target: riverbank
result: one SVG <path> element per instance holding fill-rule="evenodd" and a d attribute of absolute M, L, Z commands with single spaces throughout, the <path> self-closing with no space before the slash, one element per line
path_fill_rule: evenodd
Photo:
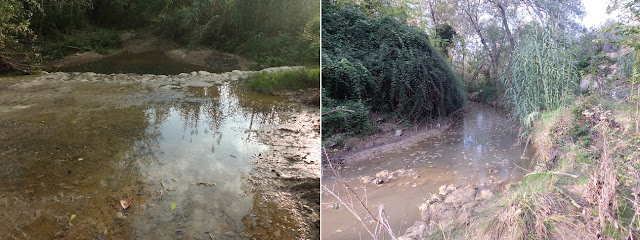
<path fill-rule="evenodd" d="M 430 200 L 425 203 L 428 208 L 420 207 L 423 219 L 406 232 L 405 239 L 495 239 L 500 238 L 517 239 L 524 238 L 547 239 L 620 239 L 637 238 L 640 234 L 635 224 L 640 214 L 637 180 L 640 174 L 634 167 L 638 162 L 640 146 L 633 122 L 634 107 L 628 104 L 594 95 L 580 97 L 574 104 L 543 114 L 542 118 L 534 125 L 530 139 L 530 147 L 535 148 L 537 161 L 534 169 L 528 172 L 522 180 L 506 187 L 506 190 L 470 210 L 472 216 L 447 222 L 443 222 L 433 218 L 429 219 L 429 205 L 435 201 Z"/>

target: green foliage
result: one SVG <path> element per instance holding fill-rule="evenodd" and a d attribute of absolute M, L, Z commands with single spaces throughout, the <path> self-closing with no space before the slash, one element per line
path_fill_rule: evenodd
<path fill-rule="evenodd" d="M 372 133 L 373 129 L 372 125 L 369 120 L 369 109 L 366 105 L 359 101 L 347 101 L 341 102 L 326 96 L 325 92 L 323 89 L 322 104 L 322 112 L 327 114 L 322 116 L 322 130 L 323 138 L 333 136 L 339 134 L 343 134 L 349 136 L 353 136 L 364 135 Z"/>
<path fill-rule="evenodd" d="M 0 52 L 9 43 L 16 43 L 31 36 L 43 38 L 37 44 L 44 44 L 44 55 L 50 58 L 58 58 L 73 52 L 89 50 L 104 52 L 120 44 L 114 40 L 112 29 L 134 28 L 148 26 L 163 36 L 188 46 L 205 46 L 227 51 L 239 52 L 250 56 L 263 67 L 267 66 L 300 64 L 317 65 L 319 59 L 320 33 L 320 0 L 158 0 L 114 0 L 106 1 L 84 0 L 50 0 L 34 1 L 0 0 Z M 32 52 L 39 53 L 35 48 Z M 83 31 L 86 36 L 80 36 Z"/>
<path fill-rule="evenodd" d="M 443 117 L 461 108 L 466 100 L 462 82 L 440 55 L 431 45 L 427 35 L 423 32 L 409 27 L 390 17 L 371 18 L 366 15 L 356 6 L 337 6 L 326 0 L 323 4 L 323 52 L 322 56 L 323 66 L 323 86 L 326 91 L 326 96 L 335 99 L 358 101 L 365 103 L 375 111 L 390 112 L 398 119 L 414 121 L 426 117 Z"/>
<path fill-rule="evenodd" d="M 577 84 L 578 77 L 574 62 L 574 58 L 568 51 L 562 40 L 557 38 L 558 33 L 551 30 L 541 30 L 536 34 L 531 36 L 520 43 L 515 50 L 511 62 L 511 68 L 503 76 L 507 90 L 507 94 L 511 101 L 515 116 L 525 126 L 528 120 L 535 113 L 547 110 L 553 110 L 569 102 L 573 94 L 573 90 Z"/>
<path fill-rule="evenodd" d="M 436 26 L 435 30 L 436 36 L 433 41 L 434 44 L 438 49 L 445 57 L 449 57 L 449 49 L 453 46 L 453 42 L 454 38 L 457 34 L 451 25 L 445 24 L 441 24 Z"/>
<path fill-rule="evenodd" d="M 30 37 L 33 33 L 29 26 L 32 13 L 26 10 L 29 6 L 35 5 L 34 1 L 3 0 L 0 0 L 0 51 L 2 51 L 6 48 L 17 44 L 19 40 Z"/>
<path fill-rule="evenodd" d="M 619 67 L 619 73 L 623 78 L 627 79 L 631 78 L 633 74 L 633 70 L 635 62 L 636 55 L 635 52 L 630 52 L 618 57 L 617 62 L 617 63 Z"/>
<path fill-rule="evenodd" d="M 161 34 L 185 44 L 211 46 L 225 50 L 240 50 L 241 53 L 249 55 L 256 61 L 265 66 L 305 63 L 317 63 L 319 59 L 319 32 L 320 4 L 319 0 L 271 0 L 267 1 L 259 0 L 248 0 L 244 1 L 234 0 L 184 0 L 180 1 L 166 0 L 138 0 L 149 4 L 144 11 L 150 18 Z"/>
<path fill-rule="evenodd" d="M 249 88 L 255 91 L 266 93 L 274 93 L 285 90 L 294 90 L 310 88 L 320 88 L 320 69 L 316 68 L 317 69 L 291 70 L 293 71 L 267 72 L 258 74 L 248 79 L 248 84 Z"/>
<path fill-rule="evenodd" d="M 118 32 L 114 30 L 98 28 L 88 28 L 83 30 L 74 30 L 67 34 L 55 34 L 43 37 L 37 41 L 42 49 L 42 53 L 45 58 L 52 59 L 57 59 L 79 51 L 95 51 L 101 54 L 106 54 L 111 50 L 119 48 L 121 44 Z"/>

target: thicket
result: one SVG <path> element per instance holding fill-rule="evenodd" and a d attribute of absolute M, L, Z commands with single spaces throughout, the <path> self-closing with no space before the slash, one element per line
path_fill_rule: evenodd
<path fill-rule="evenodd" d="M 461 108 L 465 102 L 465 94 L 462 82 L 430 42 L 428 36 L 422 31 L 408 26 L 389 16 L 375 17 L 368 17 L 362 7 L 355 5 L 335 5 L 330 1 L 323 1 L 322 28 L 323 43 L 322 64 L 324 97 L 338 101 L 348 101 L 361 102 L 373 111 L 389 113 L 399 121 L 413 122 L 425 118 L 438 118 L 443 117 Z M 334 126 L 323 116 L 323 128 L 327 131 L 340 126 Z"/>
<path fill-rule="evenodd" d="M 318 65 L 319 56 L 320 0 L 134 0 L 130 1 L 120 0 L 103 1 L 87 0 L 0 0 L 0 53 L 12 53 L 19 48 L 21 53 L 44 54 L 44 57 L 55 58 L 73 51 L 106 49 L 118 47 L 120 43 L 112 41 L 111 35 L 117 34 L 116 30 L 148 27 L 158 34 L 190 47 L 209 47 L 225 51 L 236 52 L 246 55 L 264 66 L 295 64 Z M 92 35 L 100 35 L 109 39 L 101 43 L 97 37 L 91 38 Z"/>
<path fill-rule="evenodd" d="M 525 129 L 529 129 L 532 123 L 542 111 L 555 110 L 560 106 L 569 103 L 579 79 L 576 69 L 574 57 L 567 48 L 567 44 L 559 32 L 548 29 L 539 29 L 536 34 L 532 34 L 517 44 L 510 62 L 510 68 L 504 73 L 503 78 L 504 83 L 507 88 L 507 96 L 510 98 L 514 114 L 521 123 Z"/>

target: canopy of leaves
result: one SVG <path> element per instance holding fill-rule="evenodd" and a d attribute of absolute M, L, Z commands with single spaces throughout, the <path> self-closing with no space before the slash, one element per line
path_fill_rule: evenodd
<path fill-rule="evenodd" d="M 393 113 L 398 119 L 414 121 L 424 117 L 443 117 L 461 108 L 465 102 L 465 93 L 460 79 L 430 43 L 427 35 L 423 32 L 408 26 L 391 17 L 369 17 L 356 6 L 337 6 L 326 0 L 323 4 L 322 26 L 323 42 L 322 48 L 323 72 L 323 86 L 328 97 L 339 100 L 362 100 L 370 106 L 372 110 Z"/>

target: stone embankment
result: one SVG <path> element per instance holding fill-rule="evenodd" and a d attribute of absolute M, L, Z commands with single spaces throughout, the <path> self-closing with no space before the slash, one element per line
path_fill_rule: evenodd
<path fill-rule="evenodd" d="M 155 87 L 169 89 L 178 89 L 184 87 L 206 87 L 214 85 L 221 85 L 225 82 L 242 80 L 259 73 L 298 70 L 304 69 L 304 66 L 284 66 L 280 67 L 267 68 L 259 71 L 247 71 L 235 70 L 231 72 L 219 73 L 211 73 L 206 71 L 202 71 L 187 73 L 181 73 L 177 75 L 132 74 L 128 73 L 118 74 L 101 74 L 90 72 L 56 72 L 44 74 L 36 78 L 36 80 L 57 81 L 102 82 L 138 82 Z"/>

